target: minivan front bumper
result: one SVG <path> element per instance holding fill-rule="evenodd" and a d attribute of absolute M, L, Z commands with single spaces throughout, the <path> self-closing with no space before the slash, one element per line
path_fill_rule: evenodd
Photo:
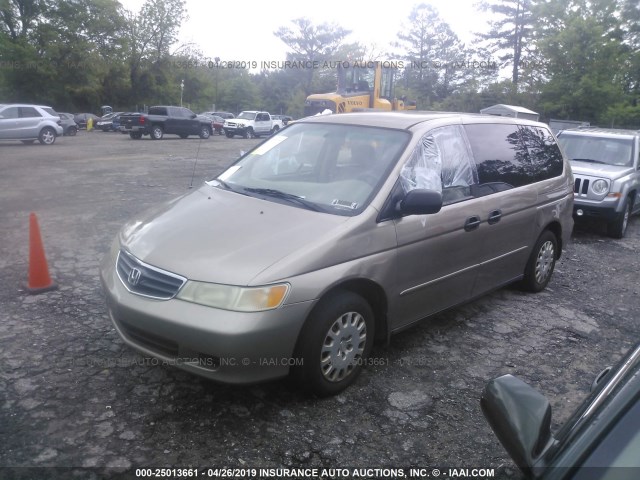
<path fill-rule="evenodd" d="M 288 375 L 290 367 L 302 361 L 292 357 L 299 332 L 315 301 L 301 302 L 267 311 L 247 313 L 221 310 L 176 299 L 158 300 L 131 293 L 123 285 L 116 272 L 114 259 L 110 258 L 102 267 L 101 279 L 106 296 L 109 314 L 117 332 L 126 344 L 157 361 L 153 363 L 171 365 L 204 377 L 225 383 L 242 384 L 255 383 L 274 379 Z"/>

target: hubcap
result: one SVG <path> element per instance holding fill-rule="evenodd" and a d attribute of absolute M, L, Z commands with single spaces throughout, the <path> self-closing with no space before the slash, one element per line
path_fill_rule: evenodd
<path fill-rule="evenodd" d="M 339 382 L 349 375 L 357 365 L 363 354 L 366 342 L 366 323 L 363 316 L 357 312 L 348 312 L 339 317 L 330 328 L 325 337 L 320 354 L 320 364 L 322 373 L 325 379 L 332 382 Z"/>
<path fill-rule="evenodd" d="M 547 240 L 541 247 L 538 254 L 536 263 L 535 274 L 536 281 L 542 285 L 549 275 L 555 259 L 553 242 Z"/>
<path fill-rule="evenodd" d="M 45 131 L 43 134 L 43 139 L 46 144 L 48 144 L 52 143 L 53 139 L 55 138 L 53 134 L 49 131 Z"/>

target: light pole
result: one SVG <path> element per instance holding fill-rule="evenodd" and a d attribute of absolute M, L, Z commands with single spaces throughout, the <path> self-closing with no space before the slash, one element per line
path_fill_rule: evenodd
<path fill-rule="evenodd" d="M 184 81 L 182 78 L 180 86 L 181 90 L 180 97 L 180 105 L 182 108 L 183 104 L 183 95 L 184 85 Z"/>

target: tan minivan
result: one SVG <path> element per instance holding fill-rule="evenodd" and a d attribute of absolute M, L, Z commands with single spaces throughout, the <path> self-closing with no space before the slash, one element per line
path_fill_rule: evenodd
<path fill-rule="evenodd" d="M 304 387 L 321 396 L 338 393 L 354 381 L 365 362 L 375 339 L 382 340 L 424 318 L 517 280 L 533 293 L 545 288 L 572 229 L 573 181 L 570 168 L 546 125 L 521 119 L 450 113 L 378 113 L 368 112 L 301 119 L 262 143 L 201 188 L 136 218 L 122 228 L 100 270 L 113 324 L 125 342 L 143 353 L 211 379 L 231 383 L 253 383 L 293 374 Z"/>

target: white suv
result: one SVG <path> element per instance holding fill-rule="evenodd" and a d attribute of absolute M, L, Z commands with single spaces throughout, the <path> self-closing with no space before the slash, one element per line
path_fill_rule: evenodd
<path fill-rule="evenodd" d="M 607 224 L 609 235 L 615 238 L 622 238 L 625 234 L 631 214 L 640 213 L 640 131 L 589 127 L 561 131 L 557 140 L 570 160 L 575 180 L 574 189 L 574 217 L 578 219 L 584 217 L 598 218 L 604 220 Z"/>
<path fill-rule="evenodd" d="M 26 144 L 32 143 L 37 140 L 44 145 L 50 145 L 54 143 L 57 136 L 63 135 L 63 130 L 60 117 L 51 107 L 26 104 L 0 104 L 0 140 L 20 140 Z"/>

